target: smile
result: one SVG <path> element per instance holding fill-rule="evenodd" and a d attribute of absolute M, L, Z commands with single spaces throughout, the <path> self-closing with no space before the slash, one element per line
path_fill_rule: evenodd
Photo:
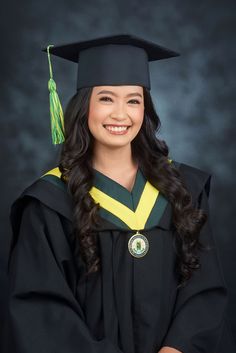
<path fill-rule="evenodd" d="M 108 125 L 104 125 L 104 128 L 110 132 L 110 133 L 115 134 L 125 134 L 130 126 L 116 126 Z"/>

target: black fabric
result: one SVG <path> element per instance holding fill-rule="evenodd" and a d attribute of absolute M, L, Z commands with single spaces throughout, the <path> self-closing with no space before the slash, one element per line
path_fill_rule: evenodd
<path fill-rule="evenodd" d="M 90 87 L 102 85 L 121 85 L 126 84 L 144 86 L 149 89 L 151 88 L 149 68 L 149 61 L 159 60 L 179 56 L 178 53 L 155 43 L 133 35 L 125 34 L 118 34 L 113 36 L 99 37 L 88 40 L 54 46 L 50 48 L 50 53 L 78 64 L 77 81 L 77 90 L 83 87 Z M 47 48 L 43 48 L 42 51 L 47 52 Z"/>
<path fill-rule="evenodd" d="M 157 226 L 145 232 L 150 244 L 149 252 L 142 258 L 135 258 L 128 252 L 127 243 L 133 231 L 123 231 L 104 219 L 97 232 L 102 262 L 102 273 L 93 274 L 86 279 L 83 275 L 85 271 L 85 265 L 81 257 L 75 258 L 73 254 L 73 242 L 71 217 L 72 203 L 68 194 L 48 181 L 38 180 L 22 193 L 12 206 L 11 219 L 13 233 L 11 250 L 9 256 L 9 297 L 8 318 L 5 330 L 5 352 L 30 353 L 34 352 L 63 353 L 111 353 L 115 352 L 132 353 L 157 353 L 160 348 L 165 345 L 175 348 L 184 353 L 223 353 L 216 350 L 225 325 L 224 319 L 228 296 L 209 217 L 200 234 L 203 244 L 209 245 L 211 249 L 201 253 L 201 269 L 195 273 L 186 287 L 177 291 L 177 280 L 174 273 L 175 259 L 171 221 L 172 214 L 169 203 Z M 208 199 L 211 175 L 199 169 L 180 163 L 179 170 L 196 204 L 209 214 Z"/>

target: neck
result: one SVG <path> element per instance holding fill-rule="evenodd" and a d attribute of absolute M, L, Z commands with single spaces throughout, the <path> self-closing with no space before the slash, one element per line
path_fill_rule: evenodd
<path fill-rule="evenodd" d="M 93 168 L 99 171 L 110 173 L 121 174 L 128 170 L 132 169 L 136 167 L 136 163 L 134 161 L 132 157 L 131 144 L 124 147 L 110 148 L 103 145 L 98 145 L 94 148 L 93 161 Z"/>

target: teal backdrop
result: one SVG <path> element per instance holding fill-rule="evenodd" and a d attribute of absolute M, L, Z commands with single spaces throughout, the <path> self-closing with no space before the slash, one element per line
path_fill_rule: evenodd
<path fill-rule="evenodd" d="M 235 140 L 236 133 L 235 114 L 236 109 L 235 84 L 236 71 L 235 66 L 236 2 L 232 0 L 220 1 L 196 1 L 190 0 L 156 1 L 73 0 L 21 1 L 12 0 L 2 4 L 0 16 L 1 42 L 1 86 L 0 103 L 1 117 L 0 122 L 1 144 L 1 200 L 0 275 L 0 310 L 1 318 L 5 313 L 7 290 L 6 262 L 10 238 L 9 211 L 10 205 L 23 189 L 48 170 L 54 167 L 61 147 L 52 145 L 51 140 L 48 91 L 47 86 L 49 77 L 47 55 L 40 50 L 48 44 L 60 44 L 88 39 L 92 37 L 122 33 L 131 33 L 159 43 L 181 53 L 181 57 L 150 63 L 151 81 L 151 93 L 162 124 L 159 136 L 169 145 L 171 158 L 206 170 L 213 174 L 210 197 L 212 223 L 230 295 L 228 311 L 229 330 L 225 337 L 225 344 L 231 340 L 233 346 L 233 339 L 230 335 L 236 337 L 236 258 L 235 253 L 236 245 L 235 228 L 236 195 Z M 75 92 L 77 71 L 77 65 L 52 56 L 54 75 L 63 108 Z M 236 352 L 236 345 L 219 353 L 225 353 Z"/>

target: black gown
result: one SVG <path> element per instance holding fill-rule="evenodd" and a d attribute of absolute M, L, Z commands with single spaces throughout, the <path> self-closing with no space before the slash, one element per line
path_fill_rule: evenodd
<path fill-rule="evenodd" d="M 173 245 L 172 214 L 171 206 L 164 196 L 157 192 L 153 205 L 140 232 L 145 235 L 149 245 L 147 253 L 141 257 L 133 256 L 127 246 L 129 240 L 135 232 L 126 221 L 108 210 L 105 206 L 100 208 L 101 224 L 96 229 L 99 242 L 102 271 L 84 278 L 85 266 L 82 258 L 73 256 L 72 217 L 73 202 L 66 189 L 66 185 L 60 178 L 59 170 L 57 167 L 38 179 L 31 185 L 25 189 L 12 205 L 10 217 L 12 228 L 12 241 L 9 256 L 9 298 L 5 350 L 13 353 L 157 353 L 164 346 L 174 347 L 184 353 L 215 353 L 223 330 L 228 294 L 212 231 L 209 217 L 202 230 L 200 236 L 202 244 L 211 246 L 211 250 L 200 252 L 201 269 L 195 272 L 186 287 L 177 290 L 177 279 L 174 270 L 176 256 Z M 113 180 L 94 169 L 94 187 L 121 204 L 121 209 L 126 210 L 139 221 L 145 208 L 142 199 L 147 181 L 138 169 L 134 186 L 131 192 Z M 178 168 L 195 203 L 209 214 L 208 198 L 210 189 L 211 174 L 186 164 L 172 161 Z"/>

